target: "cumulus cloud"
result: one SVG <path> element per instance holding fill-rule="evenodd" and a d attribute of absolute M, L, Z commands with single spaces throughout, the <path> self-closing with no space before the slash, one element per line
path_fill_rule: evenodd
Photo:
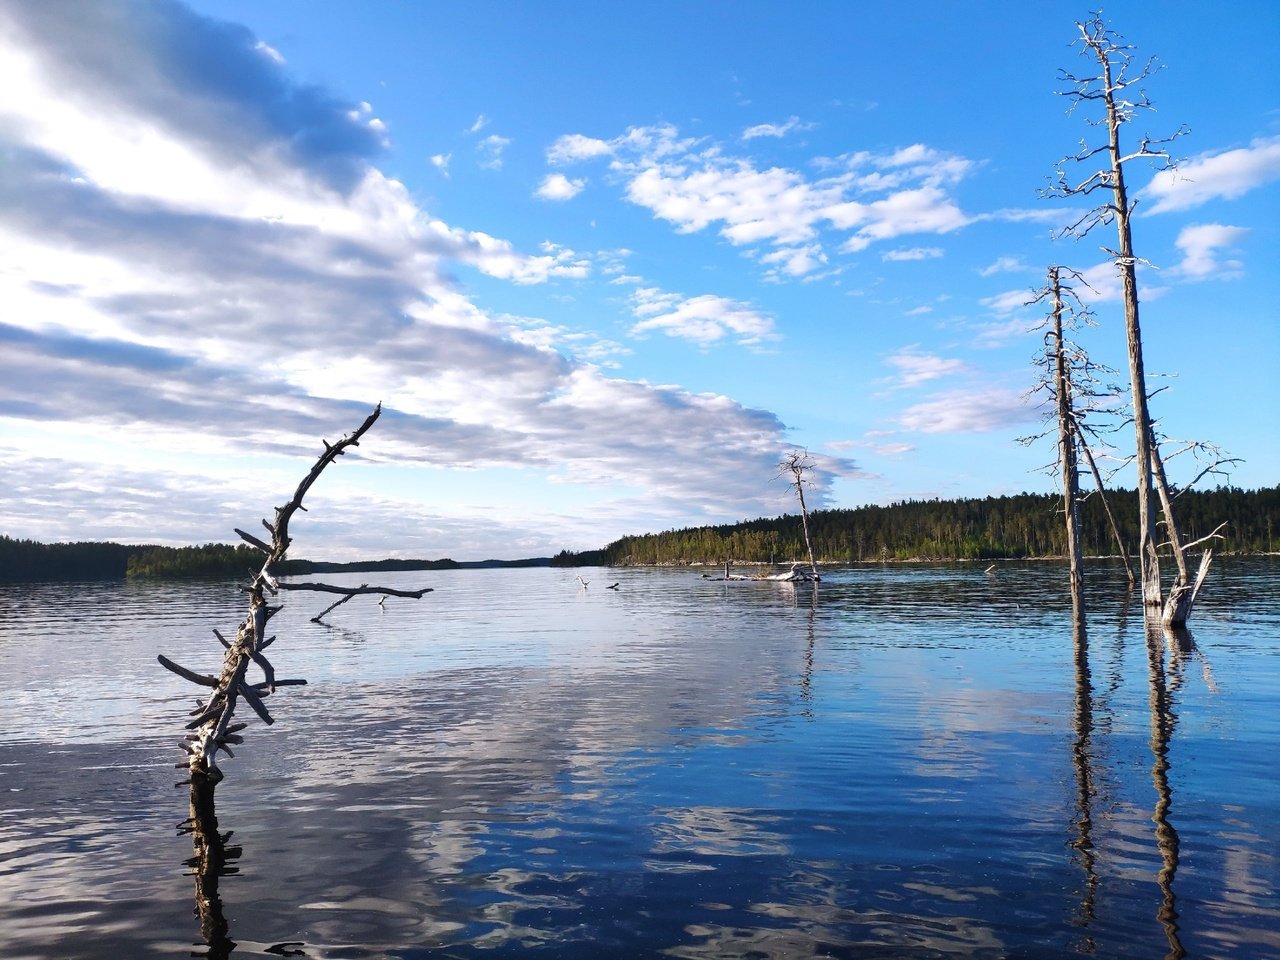
<path fill-rule="evenodd" d="M 559 173 L 546 176 L 541 182 L 535 192 L 535 196 L 543 200 L 561 201 L 571 199 L 579 194 L 585 187 L 585 179 L 570 179 L 564 175 Z"/>
<path fill-rule="evenodd" d="M 610 174 L 622 183 L 626 199 L 686 234 L 715 228 L 730 243 L 748 250 L 776 276 L 804 277 L 828 265 L 830 247 L 855 254 L 878 242 L 912 234 L 947 234 L 973 222 L 950 193 L 951 188 L 975 170 L 975 162 L 917 143 L 883 154 L 860 152 L 822 160 L 816 165 L 822 175 L 815 178 L 802 171 L 779 166 L 761 167 L 750 158 L 729 156 L 721 146 L 682 136 L 673 125 L 632 128 L 610 141 L 573 134 L 560 137 L 548 152 L 548 161 L 557 165 L 608 156 Z M 784 127 L 755 127 L 753 136 L 777 135 Z M 919 247 L 922 259 L 938 248 Z"/>
<path fill-rule="evenodd" d="M 614 148 L 604 141 L 575 134 L 561 136 L 547 151 L 547 161 L 554 165 L 566 164 L 597 157 L 610 155 Z"/>
<path fill-rule="evenodd" d="M 1249 147 L 1204 154 L 1180 163 L 1176 169 L 1158 172 L 1142 192 L 1141 197 L 1154 199 L 1154 204 L 1144 212 L 1150 214 L 1189 210 L 1216 198 L 1235 199 L 1280 177 L 1280 136 L 1254 139 Z"/>
<path fill-rule="evenodd" d="M 1184 255 L 1182 261 L 1174 268 L 1177 274 L 1192 280 L 1200 280 L 1239 276 L 1243 270 L 1239 260 L 1218 258 L 1221 249 L 1233 247 L 1250 232 L 1247 228 L 1217 224 L 1200 224 L 1186 227 L 1181 230 L 1175 242 Z"/>

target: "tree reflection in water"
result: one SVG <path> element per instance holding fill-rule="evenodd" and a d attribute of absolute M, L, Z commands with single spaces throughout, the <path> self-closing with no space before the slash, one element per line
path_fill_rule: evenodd
<path fill-rule="evenodd" d="M 1087 632 L 1083 617 L 1074 623 L 1075 696 L 1073 722 L 1075 737 L 1073 745 L 1073 762 L 1076 774 L 1077 796 L 1076 837 L 1072 844 L 1079 853 L 1081 865 L 1085 873 L 1085 884 L 1076 921 L 1087 930 L 1094 921 L 1099 878 L 1096 867 L 1096 853 L 1094 848 L 1092 807 L 1096 791 L 1093 772 L 1093 713 L 1091 675 L 1089 665 Z M 1093 953 L 1096 945 L 1091 934 L 1087 933 L 1080 952 Z"/>
<path fill-rule="evenodd" d="M 242 847 L 227 844 L 234 831 L 220 832 L 215 807 L 215 783 L 207 778 L 197 776 L 190 785 L 189 818 L 178 825 L 179 832 L 191 834 L 194 855 L 183 863 L 191 868 L 195 881 L 195 911 L 200 921 L 201 936 L 208 948 L 207 952 L 191 954 L 211 960 L 227 960 L 238 944 L 229 937 L 230 926 L 226 918 L 219 888 L 221 878 L 239 873 L 239 867 L 234 864 L 242 855 Z M 301 942 L 284 942 L 267 947 L 264 952 L 284 956 L 305 956 Z"/>
<path fill-rule="evenodd" d="M 1185 629 L 1163 629 L 1150 623 L 1146 632 L 1150 681 L 1151 747 L 1153 757 L 1152 778 L 1157 797 L 1153 818 L 1157 843 L 1163 862 L 1156 878 L 1163 898 L 1156 914 L 1170 946 L 1166 960 L 1176 960 L 1187 955 L 1180 938 L 1176 897 L 1173 886 L 1179 860 L 1180 837 L 1169 819 L 1172 803 L 1172 793 L 1169 782 L 1169 747 L 1177 722 L 1165 669 L 1165 645 L 1168 640 L 1179 686 L 1183 659 L 1195 649 L 1190 633 Z"/>

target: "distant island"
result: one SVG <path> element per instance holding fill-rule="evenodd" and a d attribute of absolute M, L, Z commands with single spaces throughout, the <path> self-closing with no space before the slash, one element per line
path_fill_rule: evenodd
<path fill-rule="evenodd" d="M 1064 534 L 1059 495 L 1025 493 L 1011 496 L 947 500 L 904 501 L 889 505 L 812 511 L 809 520 L 816 555 L 823 564 L 895 561 L 1033 559 L 1063 556 Z M 558 567 L 744 563 L 751 564 L 787 563 L 805 555 L 800 516 L 786 515 L 722 525 L 694 527 L 623 537 L 595 551 L 561 551 L 553 557 L 474 561 L 399 559 L 337 563 L 302 559 L 285 561 L 281 573 L 296 575 L 341 572 L 376 572 L 554 566 Z M 46 543 L 0 536 L 0 582 L 237 577 L 256 567 L 260 553 L 249 545 L 220 543 L 181 547 L 94 542 Z M 1215 550 L 1221 554 L 1274 554 L 1280 544 L 1280 486 L 1250 491 L 1228 487 L 1202 491 L 1186 490 L 1179 499 L 1179 520 L 1189 541 L 1208 534 L 1223 520 L 1228 524 Z M 1084 553 L 1095 557 L 1117 554 L 1100 497 L 1093 495 L 1083 502 Z M 1118 490 L 1106 494 L 1129 552 L 1136 541 L 1137 500 L 1135 491 Z"/>

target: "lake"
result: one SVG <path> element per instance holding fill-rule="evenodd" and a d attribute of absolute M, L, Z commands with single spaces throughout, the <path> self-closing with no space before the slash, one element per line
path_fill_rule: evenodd
<path fill-rule="evenodd" d="M 228 875 L 195 874 L 179 742 L 197 689 L 157 665 L 157 652 L 199 671 L 217 673 L 222 652 L 211 629 L 230 635 L 245 609 L 233 583 L 127 583 L 0 586 L 0 955 L 9 960 L 175 957 L 456 958 L 1280 957 L 1280 799 L 1280 561 L 1228 559 L 1217 563 L 1186 638 L 1146 637 L 1139 608 L 1115 567 L 1093 566 L 1086 648 L 1072 632 L 1063 566 L 1051 563 L 865 566 L 829 571 L 820 586 L 704 580 L 699 569 L 505 569 L 335 576 L 330 582 L 435 588 L 421 600 L 357 598 L 330 613 L 325 627 L 308 621 L 333 598 L 290 592 L 272 626 L 276 675 L 309 680 L 268 697 L 274 727 L 239 708 L 249 725 L 216 795 Z"/>

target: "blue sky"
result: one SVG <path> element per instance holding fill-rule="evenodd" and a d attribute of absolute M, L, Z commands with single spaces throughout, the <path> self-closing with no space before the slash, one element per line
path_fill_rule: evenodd
<path fill-rule="evenodd" d="M 596 547 L 624 534 L 794 511 L 775 464 L 785 450 L 804 446 L 816 459 L 814 502 L 826 507 L 1053 489 L 1050 446 L 1016 442 L 1039 429 L 1041 411 L 1028 399 L 1042 309 L 1024 307 L 1054 262 L 1088 276 L 1098 325 L 1080 334 L 1096 361 L 1124 368 L 1123 326 L 1106 231 L 1079 241 L 1051 237 L 1085 209 L 1081 202 L 1041 198 L 1057 161 L 1097 131 L 1060 96 L 1059 68 L 1087 69 L 1072 41 L 1087 8 L 1055 3 L 564 3 L 174 2 L 0 3 L 0 475 L 0 532 L 17 537 L 189 543 L 223 539 L 288 497 L 325 437 L 349 432 L 379 400 L 387 413 L 366 442 L 318 485 L 296 551 L 311 556 L 517 557 Z M 1146 86 L 1158 109 L 1126 127 L 1131 136 L 1191 130 L 1174 144 L 1180 176 L 1131 165 L 1148 374 L 1167 375 L 1153 410 L 1169 437 L 1211 440 L 1241 460 L 1230 481 L 1251 489 L 1280 481 L 1276 251 L 1280 190 L 1280 6 L 1177 1 L 1108 4 L 1106 17 L 1140 52 L 1166 65 Z M 1175 478 L 1193 473 L 1189 456 L 1170 463 Z"/>

